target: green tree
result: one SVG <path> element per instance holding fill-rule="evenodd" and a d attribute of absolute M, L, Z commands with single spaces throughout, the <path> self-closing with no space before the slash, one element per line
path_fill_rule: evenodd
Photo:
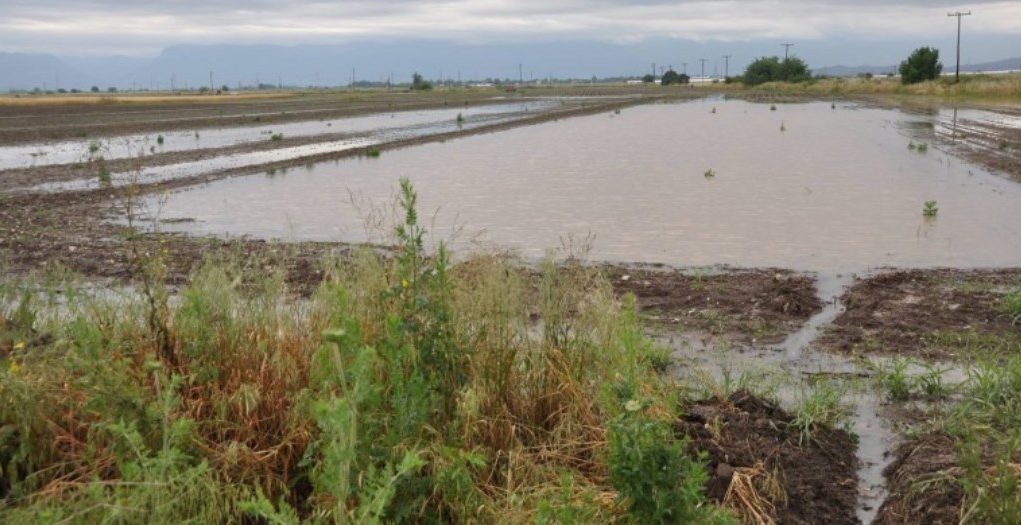
<path fill-rule="evenodd" d="M 93 93 L 98 93 L 100 90 L 98 86 L 92 86 L 90 90 Z"/>
<path fill-rule="evenodd" d="M 901 62 L 899 69 L 902 84 L 911 84 L 929 80 L 935 80 L 941 73 L 943 67 L 939 60 L 939 52 L 937 48 L 922 47 L 915 50 L 905 61 Z"/>
<path fill-rule="evenodd" d="M 642 82 L 645 83 L 652 83 L 656 80 L 654 76 L 650 74 L 647 74 L 642 77 Z"/>
<path fill-rule="evenodd" d="M 663 75 L 661 81 L 662 85 L 681 84 L 685 84 L 689 83 L 690 79 L 689 75 L 683 74 L 679 74 L 673 70 L 667 70 Z"/>
<path fill-rule="evenodd" d="M 432 89 L 432 84 L 424 79 L 422 75 L 417 72 L 413 74 L 413 78 L 411 88 L 413 90 L 428 90 Z"/>
<path fill-rule="evenodd" d="M 762 57 L 749 64 L 743 76 L 743 82 L 748 85 L 757 85 L 769 82 L 798 82 L 810 79 L 810 72 L 806 63 L 801 58 L 793 57 L 782 60 L 777 57 Z"/>

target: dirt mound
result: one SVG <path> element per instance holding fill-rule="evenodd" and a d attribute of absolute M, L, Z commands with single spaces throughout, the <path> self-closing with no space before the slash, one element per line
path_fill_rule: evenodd
<path fill-rule="evenodd" d="M 799 430 L 790 425 L 793 417 L 775 405 L 757 398 L 745 391 L 738 391 L 726 399 L 714 398 L 686 406 L 687 416 L 676 425 L 677 434 L 691 437 L 690 450 L 707 452 L 711 477 L 708 487 L 709 497 L 739 511 L 749 521 L 772 519 L 781 524 L 856 524 L 857 484 L 855 446 L 850 435 L 840 429 L 816 428 L 811 439 L 802 439 Z"/>
<path fill-rule="evenodd" d="M 973 342 L 981 342 L 984 347 L 996 346 L 1021 347 L 1021 331 L 1001 308 L 1000 299 L 1007 290 L 1021 285 L 1021 269 L 1005 269 L 988 271 L 932 270 L 899 271 L 877 275 L 857 282 L 842 298 L 846 308 L 820 342 L 827 347 L 838 350 L 917 355 L 927 357 L 953 357 Z"/>
<path fill-rule="evenodd" d="M 963 488 L 950 477 L 937 474 L 955 469 L 960 462 L 955 440 L 943 434 L 926 434 L 902 444 L 896 452 L 897 459 L 884 470 L 888 483 L 889 495 L 880 508 L 873 523 L 878 525 L 911 524 L 957 524 L 960 520 L 960 509 L 964 496 Z M 920 491 L 916 483 L 926 479 L 932 480 Z"/>
<path fill-rule="evenodd" d="M 737 271 L 707 275 L 694 275 L 680 271 L 607 267 L 606 273 L 618 293 L 633 293 L 637 298 L 639 310 L 665 324 L 676 325 L 731 336 L 738 341 L 768 343 L 779 342 L 789 333 L 797 329 L 812 315 L 821 309 L 822 303 L 816 295 L 814 279 L 808 276 L 780 270 Z"/>

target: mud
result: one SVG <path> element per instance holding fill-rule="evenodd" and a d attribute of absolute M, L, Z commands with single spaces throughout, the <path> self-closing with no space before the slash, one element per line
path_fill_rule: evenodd
<path fill-rule="evenodd" d="M 950 436 L 930 432 L 902 444 L 895 453 L 896 459 L 883 473 L 887 476 L 890 495 L 880 508 L 874 524 L 881 525 L 908 524 L 923 524 L 955 525 L 960 522 L 961 507 L 965 494 L 963 489 L 951 474 L 959 467 L 959 456 L 957 444 Z M 931 479 L 922 491 L 918 489 L 917 481 Z"/>
<path fill-rule="evenodd" d="M 714 398 L 687 406 L 685 418 L 677 423 L 676 434 L 691 437 L 690 447 L 692 451 L 707 451 L 710 476 L 708 494 L 710 498 L 743 510 L 748 518 L 752 511 L 768 516 L 781 524 L 858 524 L 855 509 L 857 493 L 855 446 L 850 435 L 843 431 L 824 427 L 815 428 L 810 440 L 803 440 L 799 431 L 790 425 L 793 417 L 775 405 L 757 398 L 745 391 L 738 391 L 726 399 Z M 727 493 L 737 476 L 751 476 L 753 490 L 765 501 L 751 506 L 746 503 L 753 498 L 734 493 L 727 503 Z"/>
<path fill-rule="evenodd" d="M 780 342 L 790 333 L 801 327 L 807 319 L 822 308 L 822 302 L 816 295 L 814 278 L 808 275 L 775 269 L 755 270 L 741 270 L 708 273 L 662 269 L 626 268 L 607 266 L 606 273 L 617 293 L 635 293 L 640 312 L 657 326 L 675 331 L 698 330 L 715 336 L 722 335 L 739 342 L 766 344 Z"/>
<path fill-rule="evenodd" d="M 846 308 L 820 340 L 821 346 L 838 352 L 910 356 L 944 359 L 959 359 L 969 357 L 976 351 L 1021 352 L 1021 330 L 1001 305 L 1003 295 L 1021 286 L 1021 269 L 981 270 L 932 269 L 883 272 L 860 280 L 846 292 L 842 300 Z"/>

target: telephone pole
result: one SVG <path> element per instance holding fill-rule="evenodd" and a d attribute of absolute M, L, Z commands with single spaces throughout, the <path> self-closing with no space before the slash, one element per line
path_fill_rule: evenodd
<path fill-rule="evenodd" d="M 701 66 L 701 82 L 703 82 L 704 84 L 705 78 L 705 64 L 707 60 L 708 59 L 702 58 L 700 58 Z"/>
<path fill-rule="evenodd" d="M 785 56 L 784 60 L 787 61 L 789 56 L 789 48 L 795 45 L 792 43 L 782 43 L 781 46 L 785 47 Z"/>
<path fill-rule="evenodd" d="M 521 63 L 519 63 L 519 85 L 523 85 L 523 67 Z"/>
<path fill-rule="evenodd" d="M 723 57 L 725 61 L 725 71 L 724 78 L 725 80 L 730 77 L 729 76 L 729 59 L 733 55 L 723 55 Z"/>
<path fill-rule="evenodd" d="M 959 82 L 960 64 L 960 47 L 961 25 L 961 18 L 964 16 L 970 16 L 972 11 L 962 12 L 958 12 L 952 13 L 948 13 L 948 17 L 957 17 L 957 44 L 956 49 L 957 53 L 956 60 L 955 82 Z"/>
<path fill-rule="evenodd" d="M 686 75 L 687 74 L 686 72 L 687 62 L 682 62 L 682 67 L 683 69 L 682 73 Z"/>

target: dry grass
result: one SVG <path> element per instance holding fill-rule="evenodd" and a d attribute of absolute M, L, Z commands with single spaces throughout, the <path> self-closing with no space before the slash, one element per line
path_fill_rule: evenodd
<path fill-rule="evenodd" d="M 217 95 L 211 94 L 181 94 L 177 95 L 163 94 L 127 94 L 93 93 L 46 95 L 10 95 L 0 96 L 0 106 L 26 107 L 45 106 L 98 105 L 113 105 L 117 104 L 134 105 L 177 103 L 200 103 L 219 104 L 236 101 L 266 100 L 292 98 L 296 93 L 275 91 L 271 92 L 234 93 Z"/>
<path fill-rule="evenodd" d="M 784 485 L 780 474 L 776 471 L 768 471 L 763 462 L 759 462 L 751 467 L 743 467 L 735 469 L 732 479 L 723 499 L 723 506 L 730 509 L 738 516 L 742 523 L 750 525 L 775 525 L 776 505 L 786 505 L 787 496 L 784 490 Z"/>
<path fill-rule="evenodd" d="M 1002 75 L 963 75 L 959 83 L 947 77 L 936 80 L 907 85 L 901 84 L 899 78 L 830 78 L 795 84 L 783 83 L 767 83 L 753 89 L 759 90 L 795 94 L 801 93 L 827 95 L 903 95 L 946 98 L 1021 99 L 1021 74 L 1004 74 Z"/>

